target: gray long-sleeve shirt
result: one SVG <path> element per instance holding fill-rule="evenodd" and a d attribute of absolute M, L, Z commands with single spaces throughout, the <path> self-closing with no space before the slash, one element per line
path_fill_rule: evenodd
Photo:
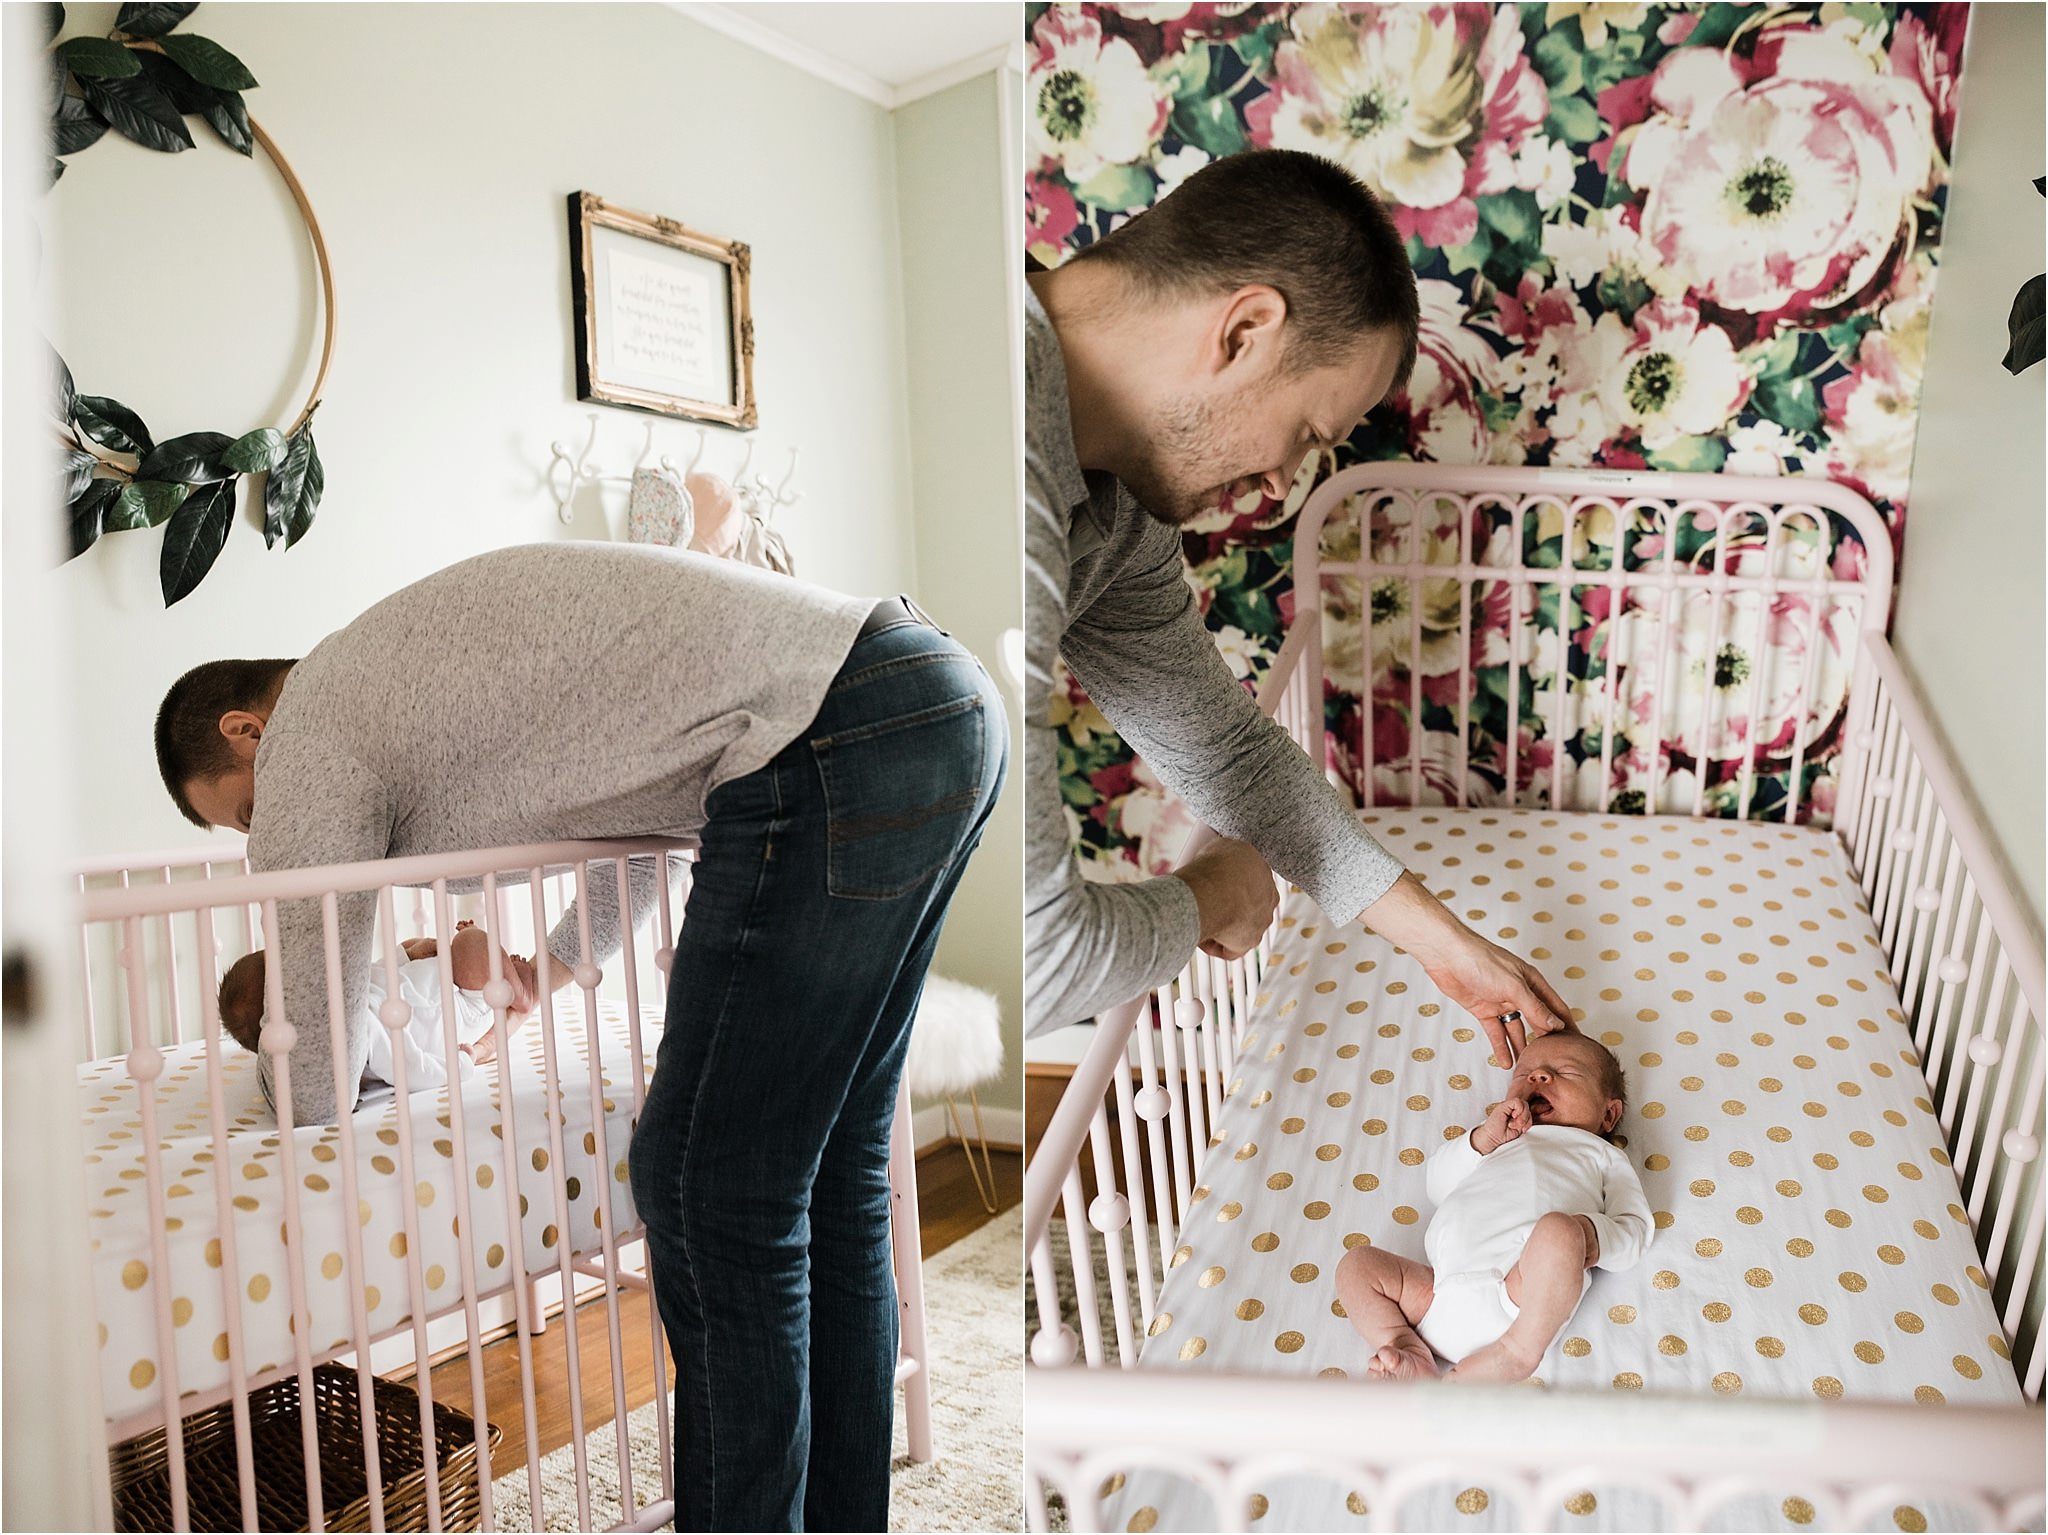
<path fill-rule="evenodd" d="M 1112 475 L 1082 471 L 1074 445 L 1065 367 L 1057 334 L 1037 297 L 1027 287 L 1025 329 L 1028 398 L 1025 489 L 1026 629 L 1026 981 L 1029 1030 L 1034 1033 L 1080 1020 L 1162 984 L 1180 970 L 1199 940 L 1198 908 L 1188 885 L 1170 876 L 1119 885 L 1085 882 L 1074 858 L 1060 790 L 1056 733 L 1050 715 L 1056 658 L 1061 655 L 1118 732 L 1209 827 L 1254 846 L 1274 869 L 1310 894 L 1335 923 L 1348 923 L 1394 884 L 1403 867 L 1369 835 L 1337 789 L 1230 674 L 1201 618 L 1174 530 L 1149 517 Z"/>
<path fill-rule="evenodd" d="M 318 645 L 290 671 L 260 742 L 248 852 L 253 869 L 264 871 L 549 841 L 699 835 L 710 790 L 765 764 L 811 721 L 874 603 L 705 556 L 643 546 L 558 543 L 507 548 L 460 562 L 394 594 Z M 306 899 L 279 904 L 286 1018 L 298 1029 L 290 1060 L 293 1117 L 298 1124 L 332 1122 L 337 1116 L 320 902 Z M 346 1112 L 367 1059 L 369 1021 L 362 1007 L 376 896 L 365 892 L 338 901 L 341 984 L 350 1045 Z M 624 937 L 612 867 L 599 865 L 585 901 L 598 960 L 616 953 Z M 651 862 L 628 861 L 635 916 L 659 895 Z M 550 951 L 571 961 L 582 954 L 573 907 L 550 937 Z"/>

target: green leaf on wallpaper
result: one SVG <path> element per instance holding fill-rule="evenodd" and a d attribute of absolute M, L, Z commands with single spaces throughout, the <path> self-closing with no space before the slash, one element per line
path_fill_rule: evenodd
<path fill-rule="evenodd" d="M 1114 211 L 1131 211 L 1149 207 L 1157 191 L 1157 179 L 1143 168 L 1133 165 L 1114 165 L 1107 167 L 1073 190 L 1076 200 L 1088 205 Z"/>
<path fill-rule="evenodd" d="M 1822 420 L 1821 402 L 1811 379 L 1789 376 L 1772 376 L 1759 380 L 1752 396 L 1751 408 L 1791 433 L 1811 433 L 1817 430 Z"/>
<path fill-rule="evenodd" d="M 1602 306 L 1617 313 L 1624 323 L 1631 323 L 1635 312 L 1655 296 L 1643 279 L 1630 272 L 1610 268 L 1600 279 L 1595 293 Z"/>
<path fill-rule="evenodd" d="M 1672 472 L 1713 473 L 1719 471 L 1725 461 L 1727 451 L 1725 441 L 1719 437 L 1697 436 L 1682 436 L 1661 448 L 1646 453 L 1646 459 L 1652 468 Z"/>
<path fill-rule="evenodd" d="M 1252 73 L 1264 75 L 1269 71 L 1277 43 L 1286 34 L 1283 27 L 1258 27 L 1248 31 L 1232 41 L 1231 45 Z"/>
<path fill-rule="evenodd" d="M 1503 243 L 1515 246 L 1528 246 L 1540 250 L 1541 215 L 1534 192 L 1516 190 L 1477 197 L 1476 202 L 1481 222 L 1498 232 Z"/>
<path fill-rule="evenodd" d="M 1645 40 L 1639 34 L 1627 32 L 1611 33 L 1608 45 L 1597 52 L 1588 55 L 1585 67 L 1585 84 L 1587 93 L 1594 97 L 1626 78 L 1639 73 Z"/>
<path fill-rule="evenodd" d="M 1429 250 L 1427 249 L 1416 235 L 1411 234 L 1404 239 L 1404 250 L 1410 266 L 1413 270 L 1420 272 Z"/>
<path fill-rule="evenodd" d="M 1592 143 L 1602 136 L 1604 128 L 1594 104 L 1578 94 L 1554 95 L 1545 128 L 1550 137 L 1576 144 Z"/>
<path fill-rule="evenodd" d="M 1788 331 L 1782 333 L 1769 343 L 1750 352 L 1748 358 L 1752 374 L 1760 382 L 1793 372 L 1797 366 L 1799 347 L 1799 333 Z"/>
<path fill-rule="evenodd" d="M 1577 95 L 1583 84 L 1583 55 L 1577 42 L 1564 28 L 1546 31 L 1532 49 L 1532 63 L 1552 94 Z"/>
<path fill-rule="evenodd" d="M 1685 40 L 1685 47 L 1719 47 L 1725 44 L 1741 23 L 1750 7 L 1743 4 L 1715 3 L 1705 7 L 1695 28 Z"/>
<path fill-rule="evenodd" d="M 1864 336 L 1877 322 L 1874 316 L 1864 316 L 1844 320 L 1825 328 L 1821 334 L 1829 348 L 1847 357 L 1855 357 Z"/>
<path fill-rule="evenodd" d="M 1237 153 L 1247 147 L 1248 142 L 1234 102 L 1230 97 L 1218 96 L 1202 100 L 1183 99 L 1175 106 L 1171 118 L 1171 128 L 1183 141 L 1196 146 L 1219 158 Z"/>
<path fill-rule="evenodd" d="M 1210 74 L 1210 55 L 1208 49 L 1196 46 L 1183 52 L 1160 66 L 1155 78 L 1172 98 L 1192 97 L 1199 98 L 1207 94 Z"/>
<path fill-rule="evenodd" d="M 1483 219 L 1473 239 L 1459 246 L 1449 248 L 1443 251 L 1449 271 L 1454 276 L 1481 269 L 1494 250 L 1494 237 Z"/>
<path fill-rule="evenodd" d="M 1503 433 L 1512 429 L 1520 417 L 1520 407 L 1517 401 L 1502 397 L 1497 397 L 1483 390 L 1474 392 L 1487 428 L 1491 433 Z"/>

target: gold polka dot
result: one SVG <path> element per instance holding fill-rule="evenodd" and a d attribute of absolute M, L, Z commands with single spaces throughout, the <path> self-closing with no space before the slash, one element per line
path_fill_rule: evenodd
<path fill-rule="evenodd" d="M 1402 1165 L 1413 1167 L 1421 1165 L 1425 1160 L 1425 1154 L 1418 1148 L 1409 1147 L 1400 1151 L 1398 1159 Z"/>
<path fill-rule="evenodd" d="M 441 1288 L 445 1280 L 445 1271 L 441 1265 L 435 1264 L 428 1267 L 425 1272 L 424 1276 L 427 1287 L 431 1290 Z"/>
<path fill-rule="evenodd" d="M 1154 1529 L 1157 1523 L 1158 1515 L 1156 1508 L 1146 1506 L 1140 1508 L 1132 1517 L 1125 1528 L 1136 1535 L 1144 1535 Z"/>
<path fill-rule="evenodd" d="M 1279 1239 L 1275 1233 L 1265 1232 L 1255 1237 L 1250 1244 L 1254 1251 L 1261 1253 L 1267 1253 L 1276 1249 L 1279 1244 Z"/>
<path fill-rule="evenodd" d="M 1932 1385 L 1922 1385 L 1915 1388 L 1914 1396 L 1915 1402 L 1924 1405 L 1942 1405 L 1946 1402 L 1945 1394 Z"/>
<path fill-rule="evenodd" d="M 1826 1212 L 1824 1217 L 1830 1225 L 1840 1229 L 1845 1229 L 1852 1224 L 1852 1219 L 1847 1212 L 1836 1209 L 1831 1209 Z"/>
<path fill-rule="evenodd" d="M 1974 1359 L 1967 1355 L 1957 1354 L 1952 1362 L 1956 1372 L 1966 1378 L 1974 1381 L 1982 1378 L 1982 1368 Z"/>
<path fill-rule="evenodd" d="M 1826 1375 L 1814 1378 L 1812 1386 L 1815 1395 L 1824 1399 L 1839 1399 L 1843 1392 L 1842 1383 L 1834 1377 Z"/>
<path fill-rule="evenodd" d="M 1660 1338 L 1657 1346 L 1659 1353 L 1667 1357 L 1679 1357 L 1687 1353 L 1689 1347 L 1681 1337 L 1668 1334 Z"/>
<path fill-rule="evenodd" d="M 502 1244 L 493 1243 L 487 1251 L 486 1256 L 487 1266 L 494 1268 L 498 1267 L 503 1263 L 505 1254 Z"/>
<path fill-rule="evenodd" d="M 341 1254 L 331 1252 L 322 1257 L 320 1271 L 323 1278 L 332 1281 L 340 1276 L 343 1266 Z"/>
<path fill-rule="evenodd" d="M 1294 1180 L 1290 1173 L 1281 1172 L 1271 1175 L 1266 1181 L 1266 1186 L 1274 1191 L 1283 1190 L 1291 1186 Z"/>
<path fill-rule="evenodd" d="M 1731 1395 L 1740 1393 L 1743 1384 L 1740 1376 L 1733 1371 L 1725 1371 L 1716 1374 L 1712 1379 L 1711 1384 L 1713 1390 L 1720 1394 Z"/>
<path fill-rule="evenodd" d="M 1575 1336 L 1565 1340 L 1563 1346 L 1563 1352 L 1567 1357 L 1580 1358 L 1585 1357 L 1590 1354 L 1591 1346 L 1587 1339 Z"/>
<path fill-rule="evenodd" d="M 1241 1320 L 1254 1320 L 1263 1315 L 1265 1308 L 1263 1301 L 1256 1298 L 1248 1298 L 1239 1303 L 1235 1311 L 1236 1316 Z"/>
<path fill-rule="evenodd" d="M 1722 1242 L 1718 1239 L 1709 1237 L 1700 1239 L 1695 1245 L 1696 1254 L 1701 1257 L 1710 1258 L 1719 1256 L 1724 1251 Z"/>
<path fill-rule="evenodd" d="M 131 1259 L 124 1266 L 122 1272 L 122 1281 L 125 1288 L 132 1290 L 139 1289 L 148 1281 L 148 1266 L 140 1260 Z"/>
<path fill-rule="evenodd" d="M 259 1303 L 265 1300 L 270 1292 L 271 1284 L 267 1276 L 259 1273 L 250 1279 L 247 1286 L 247 1294 L 251 1300 Z"/>
<path fill-rule="evenodd" d="M 1823 1307 L 1814 1303 L 1805 1303 L 1798 1308 L 1798 1314 L 1801 1320 L 1809 1325 L 1822 1325 L 1828 1320 L 1828 1311 Z"/>
<path fill-rule="evenodd" d="M 1710 1322 L 1719 1323 L 1728 1321 L 1732 1315 L 1732 1309 L 1724 1302 L 1715 1301 L 1707 1304 L 1702 1308 L 1702 1316 Z"/>
<path fill-rule="evenodd" d="M 1295 1265 L 1290 1271 L 1290 1279 L 1297 1284 L 1313 1283 L 1320 1275 L 1317 1264 L 1305 1262 Z"/>
<path fill-rule="evenodd" d="M 1337 1159 L 1341 1154 L 1341 1148 L 1332 1142 L 1318 1147 L 1316 1153 L 1317 1159 L 1326 1162 Z"/>
<path fill-rule="evenodd" d="M 1456 1494 L 1455 1505 L 1461 1514 L 1473 1516 L 1483 1512 L 1489 1505 L 1488 1495 L 1482 1490 L 1476 1487 L 1468 1487 Z"/>
<path fill-rule="evenodd" d="M 1386 1121 L 1378 1118 L 1372 1118 L 1363 1122 L 1361 1127 L 1364 1133 L 1371 1136 L 1377 1136 L 1385 1133 L 1387 1129 Z"/>
<path fill-rule="evenodd" d="M 1652 1278 L 1653 1287 L 1659 1290 L 1669 1290 L 1678 1287 L 1680 1281 L 1679 1277 L 1675 1272 L 1668 1270 L 1660 1270 Z"/>
<path fill-rule="evenodd" d="M 1354 1491 L 1347 1496 L 1346 1503 L 1347 1510 L 1354 1515 L 1362 1517 L 1369 1513 L 1369 1508 L 1364 1498 L 1358 1492 Z"/>
<path fill-rule="evenodd" d="M 129 1378 L 132 1387 L 139 1390 L 150 1386 L 156 1377 L 156 1367 L 152 1361 L 140 1360 L 130 1369 Z"/>
<path fill-rule="evenodd" d="M 1688 1185 L 1689 1193 L 1696 1197 L 1703 1198 L 1711 1196 L 1715 1192 L 1716 1185 L 1711 1179 L 1695 1179 Z"/>
<path fill-rule="evenodd" d="M 1640 1374 L 1631 1371 L 1617 1374 L 1613 1379 L 1612 1383 L 1613 1389 L 1624 1390 L 1641 1390 L 1643 1385 L 1643 1380 Z"/>
<path fill-rule="evenodd" d="M 1780 1339 L 1770 1336 L 1757 1338 L 1755 1345 L 1756 1351 L 1762 1356 L 1774 1359 L 1782 1357 L 1785 1352 L 1785 1345 Z"/>
<path fill-rule="evenodd" d="M 1922 1512 L 1908 1505 L 1900 1505 L 1893 1510 L 1893 1522 L 1898 1529 L 1912 1535 L 1922 1535 L 1928 1528 L 1927 1520 Z"/>
<path fill-rule="evenodd" d="M 1768 1288 L 1774 1281 L 1774 1277 L 1769 1269 L 1760 1266 L 1747 1269 L 1744 1275 L 1745 1283 L 1752 1288 Z"/>
<path fill-rule="evenodd" d="M 1747 1225 L 1756 1225 L 1762 1223 L 1763 1217 L 1761 1210 L 1754 1206 L 1745 1205 L 1738 1207 L 1735 1218 L 1741 1223 Z"/>
<path fill-rule="evenodd" d="M 1326 1201 L 1313 1201 L 1303 1206 L 1303 1215 L 1310 1220 L 1320 1220 L 1325 1218 L 1331 1213 L 1331 1207 Z"/>
<path fill-rule="evenodd" d="M 1916 1335 L 1924 1330 L 1924 1323 L 1918 1315 L 1909 1311 L 1900 1311 L 1894 1315 L 1894 1323 L 1903 1332 Z"/>
<path fill-rule="evenodd" d="M 1223 1205 L 1219 1210 L 1216 1219 L 1219 1223 L 1225 1223 L 1237 1219 L 1242 1213 L 1242 1206 L 1240 1202 L 1232 1201 Z"/>
<path fill-rule="evenodd" d="M 1645 1166 L 1648 1171 L 1662 1171 L 1668 1169 L 1670 1162 L 1668 1156 L 1659 1153 L 1649 1155 L 1645 1160 Z"/>
<path fill-rule="evenodd" d="M 1812 1522 L 1815 1516 L 1815 1510 L 1808 1500 L 1797 1496 L 1785 1498 L 1781 1506 L 1781 1512 L 1788 1522 L 1799 1525 L 1804 1525 Z"/>
<path fill-rule="evenodd" d="M 1843 1288 L 1851 1293 L 1862 1293 L 1867 1287 L 1867 1280 L 1859 1273 L 1852 1271 L 1845 1271 L 1838 1276 L 1839 1282 Z"/>
<path fill-rule="evenodd" d="M 1785 1249 L 1789 1255 L 1799 1258 L 1811 1256 L 1815 1250 L 1813 1243 L 1809 1239 L 1795 1237 L 1787 1241 Z"/>
<path fill-rule="evenodd" d="M 1362 1192 L 1372 1192 L 1379 1187 L 1379 1180 L 1376 1175 L 1368 1173 L 1360 1173 L 1352 1179 L 1354 1188 Z"/>
<path fill-rule="evenodd" d="M 1414 1224 L 1419 1218 L 1417 1210 L 1405 1205 L 1395 1207 L 1392 1213 L 1393 1220 L 1398 1224 L 1407 1225 Z"/>
<path fill-rule="evenodd" d="M 1631 1323 L 1636 1319 L 1637 1313 L 1636 1308 L 1624 1303 L 1615 1305 L 1609 1308 L 1608 1315 L 1610 1322 L 1619 1325 L 1625 1325 Z"/>
<path fill-rule="evenodd" d="M 1412 1112 L 1424 1112 L 1430 1107 L 1430 1100 L 1425 1095 L 1412 1095 L 1406 1101 L 1406 1107 Z"/>
<path fill-rule="evenodd" d="M 1301 1332 L 1289 1330 L 1277 1336 L 1273 1344 L 1276 1350 L 1284 1354 L 1292 1354 L 1304 1347 L 1306 1339 Z"/>
<path fill-rule="evenodd" d="M 1860 1341 L 1855 1344 L 1853 1352 L 1861 1362 L 1874 1365 L 1882 1362 L 1885 1357 L 1884 1351 L 1876 1342 Z"/>
<path fill-rule="evenodd" d="M 1199 1287 L 1206 1289 L 1221 1283 L 1226 1276 L 1226 1271 L 1222 1266 L 1216 1265 L 1205 1269 L 1199 1277 L 1197 1282 Z"/>

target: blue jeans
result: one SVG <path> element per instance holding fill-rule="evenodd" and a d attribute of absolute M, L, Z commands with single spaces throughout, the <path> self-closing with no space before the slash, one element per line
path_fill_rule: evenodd
<path fill-rule="evenodd" d="M 648 1231 L 657 1304 L 676 1360 L 676 1520 L 678 1530 L 886 1530 L 898 1320 L 889 1235 L 889 1139 L 910 1026 L 947 906 L 992 811 L 1005 771 L 1008 732 L 1001 701 L 983 669 L 959 643 L 910 618 L 856 641 L 810 727 L 767 765 L 710 794 L 701 852 L 678 938 L 657 1065 L 630 1153 L 631 1189 Z"/>

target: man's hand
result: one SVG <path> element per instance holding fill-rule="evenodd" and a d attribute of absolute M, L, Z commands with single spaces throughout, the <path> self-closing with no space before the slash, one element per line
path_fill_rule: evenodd
<path fill-rule="evenodd" d="M 401 949 L 409 962 L 434 957 L 438 952 L 437 941 L 431 937 L 418 937 L 402 941 Z"/>
<path fill-rule="evenodd" d="M 1448 911 L 1411 872 L 1406 874 L 1364 913 L 1373 929 L 1416 956 L 1440 992 L 1471 1014 L 1489 1038 L 1494 1063 L 1504 1069 L 1512 1065 L 1529 1036 L 1575 1028 L 1570 1008 L 1531 963 L 1473 932 Z"/>
<path fill-rule="evenodd" d="M 1501 1146 L 1522 1136 L 1533 1121 L 1525 1098 L 1510 1096 L 1497 1104 L 1482 1124 L 1471 1132 L 1471 1146 L 1483 1156 L 1490 1154 Z"/>
<path fill-rule="evenodd" d="M 1194 891 L 1200 915 L 1201 951 L 1223 959 L 1235 959 L 1255 947 L 1271 923 L 1279 901 L 1273 873 L 1260 855 L 1246 843 L 1226 838 L 1215 841 L 1173 873 Z"/>

